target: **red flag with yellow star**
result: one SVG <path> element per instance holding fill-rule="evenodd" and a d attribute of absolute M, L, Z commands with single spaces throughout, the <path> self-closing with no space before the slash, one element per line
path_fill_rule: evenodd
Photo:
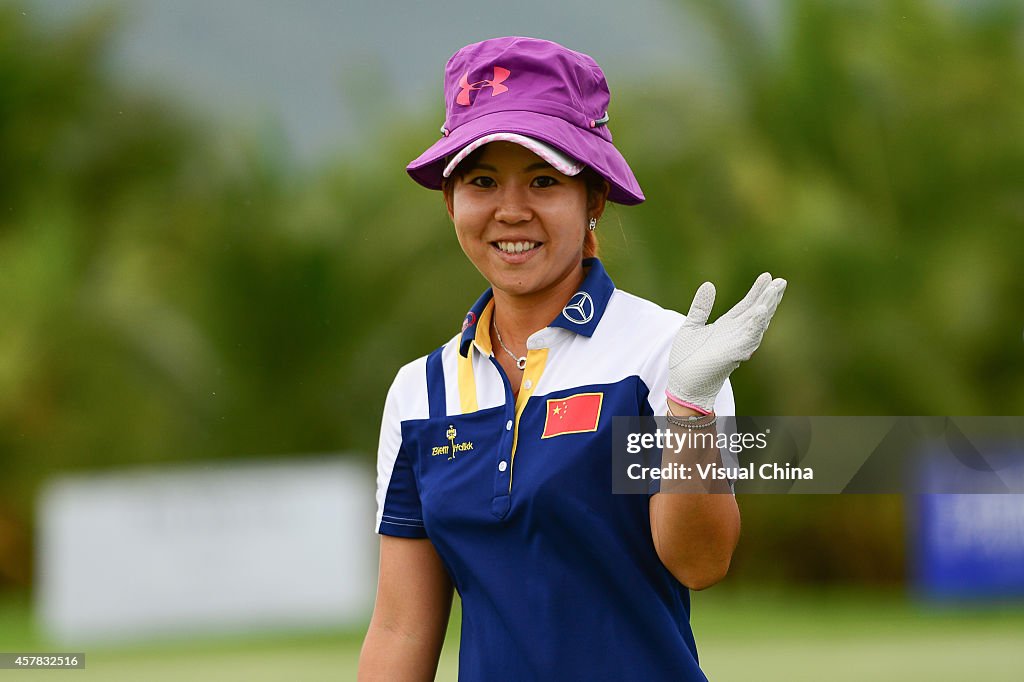
<path fill-rule="evenodd" d="M 597 431 L 603 397 L 603 392 L 579 394 L 567 397 L 547 400 L 547 414 L 542 438 L 546 438 L 566 434 Z"/>

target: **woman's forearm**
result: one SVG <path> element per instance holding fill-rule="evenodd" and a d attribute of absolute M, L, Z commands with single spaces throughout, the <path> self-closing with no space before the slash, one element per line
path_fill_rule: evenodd
<path fill-rule="evenodd" d="M 444 638 L 444 631 L 404 630 L 395 623 L 389 624 L 378 622 L 376 618 L 370 624 L 360 655 L 358 675 L 359 682 L 428 682 L 435 679 L 436 670 Z"/>
<path fill-rule="evenodd" d="M 695 475 L 688 479 L 663 479 L 660 492 L 650 499 L 650 517 L 653 542 L 662 562 L 679 581 L 691 589 L 700 590 L 715 584 L 725 577 L 740 534 L 740 513 L 727 480 L 709 480 Z M 670 429 L 690 438 L 682 449 L 666 448 L 663 454 L 662 466 L 683 465 L 685 471 L 696 472 L 709 466 L 721 467 L 721 453 L 714 444 L 716 432 L 714 427 L 692 431 L 670 425 Z M 672 411 L 680 416 L 698 413 L 674 405 Z"/>
<path fill-rule="evenodd" d="M 363 682 L 414 682 L 433 680 L 444 640 L 452 602 L 453 590 L 451 581 L 431 542 L 425 538 L 417 540 L 382 536 L 377 598 L 359 660 L 358 681 Z"/>
<path fill-rule="evenodd" d="M 723 579 L 727 573 L 740 532 L 740 515 L 734 498 L 731 494 L 662 492 L 652 496 L 650 512 L 653 540 L 660 559 L 676 579 L 691 589 L 698 590 L 707 588 Z"/>

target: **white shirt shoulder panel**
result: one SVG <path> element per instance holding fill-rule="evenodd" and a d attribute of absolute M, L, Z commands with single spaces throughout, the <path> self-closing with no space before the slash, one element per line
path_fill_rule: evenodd
<path fill-rule="evenodd" d="M 614 311 L 620 318 L 611 327 L 622 330 L 632 338 L 638 360 L 642 361 L 638 373 L 649 390 L 649 402 L 656 417 L 666 414 L 665 392 L 668 378 L 668 360 L 671 348 L 679 328 L 685 320 L 685 315 L 673 310 L 666 309 L 652 302 L 617 289 L 610 303 L 606 316 Z M 731 384 L 727 379 L 715 402 L 714 409 L 717 415 L 727 416 L 736 414 Z"/>
<path fill-rule="evenodd" d="M 387 394 L 382 420 L 377 459 L 377 491 L 376 495 L 377 507 L 376 527 L 379 531 L 386 496 L 402 440 L 401 427 L 402 420 L 427 418 L 429 412 L 426 388 L 426 356 L 404 365 L 398 372 Z"/>

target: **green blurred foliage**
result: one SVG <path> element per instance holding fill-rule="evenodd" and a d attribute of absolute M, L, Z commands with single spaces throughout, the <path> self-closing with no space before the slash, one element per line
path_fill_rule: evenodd
<path fill-rule="evenodd" d="M 758 271 L 769 270 L 791 281 L 785 301 L 757 358 L 735 376 L 739 408 L 754 414 L 1020 414 L 1024 406 L 1024 280 L 1018 271 L 1024 256 L 1024 71 L 1021 4 L 1009 2 L 974 3 L 958 12 L 947 3 L 912 1 L 872 3 L 795 0 L 782 5 L 779 34 L 768 34 L 733 2 L 690 1 L 719 40 L 720 51 L 711 57 L 715 89 L 648 88 L 617 134 L 632 157 L 650 200 L 633 214 L 649 248 L 628 253 L 629 260 L 642 260 L 653 293 L 679 288 L 678 307 L 702 279 L 713 279 L 722 291 L 719 311 L 742 294 Z"/>
<path fill-rule="evenodd" d="M 402 166 L 428 143 L 438 121 L 407 121 L 373 144 L 374 154 L 297 171 L 277 142 L 214 129 L 165 98 L 116 86 L 101 66 L 117 21 L 103 14 L 58 34 L 46 33 L 9 7 L 0 9 L 0 499 L 0 586 L 29 581 L 31 502 L 40 482 L 55 472 L 163 462 L 348 450 L 372 458 L 384 396 L 397 367 L 450 339 L 485 283 L 460 252 L 438 194 L 424 191 L 406 177 Z M 683 311 L 701 280 L 716 281 L 721 314 L 764 269 L 791 280 L 787 297 L 757 358 L 734 376 L 738 407 L 746 414 L 1020 414 L 1024 403 L 1022 339 L 1024 184 L 1024 70 L 1021 7 L 1012 1 L 980 3 L 965 9 L 919 0 L 884 3 L 793 1 L 781 6 L 778 30 L 770 30 L 733 2 L 687 1 L 719 41 L 704 81 L 664 73 L 614 90 L 613 129 L 650 199 L 639 208 L 612 210 L 601 228 L 603 255 L 618 286 Z M 785 499 L 746 500 L 745 542 L 736 560 L 740 574 L 783 580 L 899 580 L 903 567 L 902 516 L 899 498 Z"/>

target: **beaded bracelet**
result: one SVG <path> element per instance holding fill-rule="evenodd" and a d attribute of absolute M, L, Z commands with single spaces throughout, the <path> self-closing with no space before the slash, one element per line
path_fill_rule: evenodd
<path fill-rule="evenodd" d="M 709 419 L 705 421 L 701 421 L 706 416 L 691 416 L 684 419 L 667 412 L 665 416 L 668 423 L 677 426 L 692 430 L 707 428 L 715 424 L 717 420 L 717 415 L 711 414 Z"/>

